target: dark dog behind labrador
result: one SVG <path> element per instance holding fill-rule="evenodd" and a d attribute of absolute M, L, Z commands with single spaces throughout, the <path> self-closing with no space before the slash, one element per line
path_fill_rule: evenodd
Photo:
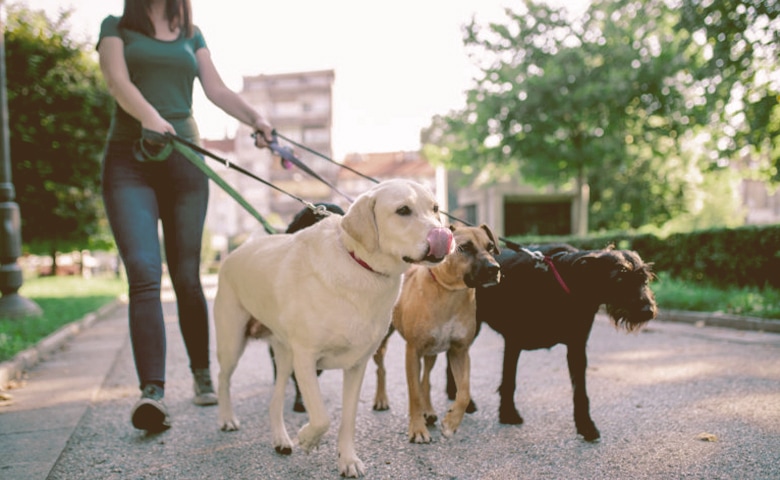
<path fill-rule="evenodd" d="M 600 433 L 590 415 L 589 400 L 586 388 L 587 344 L 595 316 L 601 305 L 605 305 L 607 313 L 616 325 L 629 332 L 637 330 L 656 316 L 657 306 L 649 284 L 654 277 L 650 264 L 645 263 L 636 252 L 611 248 L 600 250 L 579 250 L 568 245 L 557 244 L 533 249 L 517 251 L 505 249 L 496 258 L 501 267 L 502 279 L 496 286 L 476 289 L 477 321 L 486 323 L 505 338 L 505 346 L 500 394 L 499 421 L 505 424 L 520 424 L 524 421 L 514 406 L 517 364 L 521 350 L 550 348 L 558 344 L 566 344 L 568 365 L 573 391 L 574 419 L 577 432 L 590 442 L 600 439 Z M 453 390 L 448 377 L 448 395 Z"/>

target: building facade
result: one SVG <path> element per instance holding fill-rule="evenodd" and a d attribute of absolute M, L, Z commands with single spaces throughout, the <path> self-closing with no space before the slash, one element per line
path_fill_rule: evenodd
<path fill-rule="evenodd" d="M 338 167 L 314 154 L 294 147 L 293 142 L 303 145 L 328 158 L 332 158 L 332 95 L 335 76 L 333 70 L 316 71 L 250 76 L 245 76 L 240 94 L 247 102 L 266 116 L 279 133 L 289 140 L 279 139 L 280 145 L 294 148 L 295 155 L 320 175 L 332 182 L 338 174 Z M 288 169 L 266 149 L 255 148 L 251 128 L 240 123 L 234 139 L 204 140 L 204 147 L 224 157 L 278 188 L 277 190 L 235 170 L 220 169 L 220 174 L 256 209 L 276 228 L 283 230 L 292 217 L 301 207 L 301 203 L 282 191 L 313 202 L 329 200 L 331 193 L 327 186 L 294 168 Z M 257 220 L 220 189 L 212 189 L 207 225 L 214 237 L 232 238 L 261 228 Z M 217 243 L 225 241 L 214 238 Z"/>

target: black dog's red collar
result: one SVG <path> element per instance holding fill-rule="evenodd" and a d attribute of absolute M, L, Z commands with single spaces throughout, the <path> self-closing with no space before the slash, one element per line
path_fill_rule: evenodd
<path fill-rule="evenodd" d="M 549 267 L 551 269 L 554 276 L 562 288 L 567 294 L 571 293 L 569 288 L 557 270 L 550 256 L 544 255 L 538 251 L 533 251 L 523 248 L 520 249 L 537 261 L 536 267 L 545 270 Z"/>
<path fill-rule="evenodd" d="M 551 268 L 552 272 L 559 284 L 566 293 L 569 294 L 571 293 L 569 288 L 566 284 L 562 277 L 557 270 L 552 260 L 549 256 L 544 256 L 543 261 Z"/>

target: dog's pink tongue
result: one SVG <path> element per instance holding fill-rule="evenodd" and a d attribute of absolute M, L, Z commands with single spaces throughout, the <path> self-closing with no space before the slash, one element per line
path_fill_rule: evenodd
<path fill-rule="evenodd" d="M 451 229 L 441 227 L 432 229 L 428 234 L 427 239 L 429 246 L 429 250 L 428 255 L 435 258 L 442 258 L 449 253 L 452 245 L 453 238 Z"/>

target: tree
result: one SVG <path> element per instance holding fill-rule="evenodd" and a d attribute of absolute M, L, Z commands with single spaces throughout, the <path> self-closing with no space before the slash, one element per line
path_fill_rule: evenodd
<path fill-rule="evenodd" d="M 703 60 L 693 72 L 697 90 L 706 101 L 699 104 L 697 112 L 699 122 L 718 125 L 717 134 L 711 136 L 714 161 L 750 155 L 765 178 L 780 182 L 780 72 L 780 3 L 776 0 L 721 0 L 717 1 L 680 0 L 680 20 L 676 26 L 678 30 L 688 34 L 692 48 L 700 52 Z"/>
<path fill-rule="evenodd" d="M 57 251 L 81 250 L 88 247 L 95 234 L 105 228 L 100 195 L 100 158 L 113 105 L 95 58 L 87 52 L 94 50 L 73 40 L 66 24 L 68 13 L 63 13 L 57 21 L 51 22 L 42 11 L 33 11 L 17 5 L 8 6 L 6 39 L 8 100 L 12 173 L 17 192 L 16 197 L 22 216 L 22 237 L 27 250 L 55 255 Z"/>
<path fill-rule="evenodd" d="M 464 28 L 464 44 L 479 62 L 482 73 L 468 93 L 466 109 L 436 120 L 425 136 L 442 141 L 441 155 L 453 167 L 493 171 L 497 175 L 519 172 L 524 182 L 590 189 L 590 221 L 593 228 L 635 228 L 646 224 L 661 225 L 690 208 L 700 184 L 702 161 L 689 147 L 709 125 L 699 121 L 701 110 L 695 75 L 707 62 L 689 34 L 679 28 L 680 16 L 677 5 L 667 1 L 595 0 L 582 18 L 570 19 L 565 9 L 530 0 L 515 11 L 507 8 L 505 22 L 482 26 L 473 21 Z"/>

